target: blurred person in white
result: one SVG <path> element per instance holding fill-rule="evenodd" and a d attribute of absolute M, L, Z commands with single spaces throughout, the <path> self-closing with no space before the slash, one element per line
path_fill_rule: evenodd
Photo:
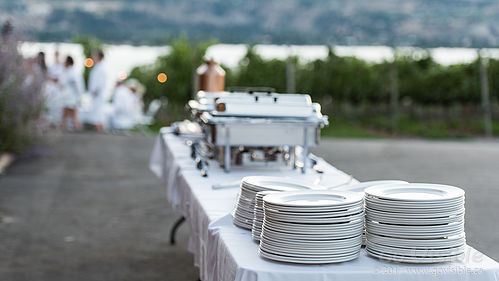
<path fill-rule="evenodd" d="M 35 74 L 39 76 L 40 77 L 46 78 L 47 72 L 47 67 L 45 57 L 45 53 L 43 52 L 39 52 L 36 57 L 35 59 L 34 70 Z"/>
<path fill-rule="evenodd" d="M 47 69 L 45 59 L 45 52 L 39 52 L 35 57 L 21 61 L 26 71 L 26 74 L 24 82 L 26 86 L 30 85 L 33 81 L 37 80 L 45 82 L 47 78 Z"/>
<path fill-rule="evenodd" d="M 145 91 L 145 86 L 135 79 L 128 79 L 130 80 L 132 84 L 127 85 L 134 94 L 134 96 L 136 107 L 135 105 L 133 113 L 135 120 L 136 124 L 137 124 L 141 123 L 144 114 L 143 111 L 144 106 L 142 97 Z"/>
<path fill-rule="evenodd" d="M 64 64 L 60 62 L 60 56 L 59 51 L 56 50 L 54 54 L 55 61 L 53 65 L 48 68 L 48 78 L 44 88 L 46 112 L 45 117 L 46 120 L 50 126 L 57 127 L 61 124 L 61 112 L 63 108 L 61 93 L 61 87 L 59 83 L 62 74 L 64 70 Z"/>
<path fill-rule="evenodd" d="M 70 55 L 65 59 L 64 69 L 60 79 L 61 91 L 63 106 L 62 122 L 61 127 L 64 132 L 67 128 L 67 124 L 70 119 L 75 130 L 81 130 L 81 125 L 78 119 L 77 109 L 80 102 L 80 99 L 84 91 L 83 80 L 82 74 L 76 72 L 73 59 Z"/>
<path fill-rule="evenodd" d="M 113 114 L 111 122 L 114 129 L 118 129 L 123 130 L 130 129 L 134 127 L 139 119 L 137 115 L 141 112 L 141 108 L 140 98 L 137 97 L 141 88 L 141 84 L 135 79 L 130 79 L 125 82 L 121 81 L 118 81 L 115 90 L 113 98 Z"/>
<path fill-rule="evenodd" d="M 60 54 L 58 50 L 57 49 L 54 53 L 54 64 L 49 67 L 48 68 L 48 75 L 52 78 L 59 78 L 64 70 L 64 62 L 63 64 L 60 60 Z"/>
<path fill-rule="evenodd" d="M 105 91 L 107 78 L 107 70 L 104 61 L 104 54 L 101 49 L 93 54 L 95 65 L 90 72 L 88 84 L 88 89 L 93 98 L 91 114 L 91 120 L 95 127 L 97 131 L 104 131 L 104 126 L 106 115 L 105 113 L 106 103 Z"/>

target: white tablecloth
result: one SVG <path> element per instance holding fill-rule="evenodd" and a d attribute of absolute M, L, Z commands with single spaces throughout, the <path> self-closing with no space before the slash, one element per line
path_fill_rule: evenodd
<path fill-rule="evenodd" d="M 312 182 L 318 179 L 319 175 L 310 168 L 305 175 L 288 167 L 262 166 L 241 167 L 233 166 L 231 173 L 225 173 L 214 160 L 209 163 L 208 177 L 202 177 L 190 157 L 190 150 L 183 140 L 169 133 L 169 129 L 164 127 L 158 137 L 151 157 L 150 168 L 162 181 L 166 188 L 167 197 L 175 209 L 185 217 L 191 229 L 189 250 L 194 253 L 195 263 L 200 269 L 200 279 L 207 281 L 250 281 L 273 280 L 291 281 L 340 280 L 405 280 L 499 280 L 499 264 L 469 246 L 465 257 L 462 261 L 430 265 L 411 265 L 381 261 L 370 257 L 362 250 L 360 258 L 350 262 L 317 266 L 289 264 L 269 261 L 258 257 L 258 246 L 251 238 L 251 233 L 232 224 L 230 213 L 234 207 L 238 188 L 213 190 L 211 185 L 234 181 L 250 175 L 267 175 L 291 177 Z M 321 183 L 330 186 L 350 181 L 350 176 L 338 170 L 324 161 L 319 161 L 324 173 L 321 177 Z"/>

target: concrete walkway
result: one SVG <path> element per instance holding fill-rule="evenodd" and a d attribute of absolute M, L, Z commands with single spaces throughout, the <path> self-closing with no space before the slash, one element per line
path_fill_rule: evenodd
<path fill-rule="evenodd" d="M 19 161 L 9 168 L 7 176 L 0 178 L 0 214 L 3 218 L 0 228 L 0 281 L 45 280 L 49 281 L 138 280 L 198 280 L 197 270 L 193 265 L 193 257 L 187 250 L 188 229 L 185 225 L 180 229 L 178 246 L 170 246 L 168 242 L 168 229 L 178 216 L 172 212 L 165 198 L 164 191 L 157 178 L 148 170 L 148 160 L 154 139 L 150 137 L 133 137 L 90 134 L 73 134 L 56 138 L 48 143 L 48 150 L 42 151 L 43 157 L 30 158 Z"/>
<path fill-rule="evenodd" d="M 177 217 L 169 207 L 158 179 L 148 169 L 148 160 L 154 141 L 153 137 L 105 135 L 86 133 L 66 135 L 51 139 L 39 157 L 26 158 L 15 163 L 0 180 L 0 281 L 45 280 L 91 281 L 96 280 L 162 280 L 189 281 L 197 280 L 198 274 L 187 248 L 188 229 L 185 225 L 180 229 L 178 245 L 168 245 L 168 230 Z M 410 181 L 447 183 L 463 187 L 467 192 L 467 215 L 466 230 L 469 243 L 499 261 L 498 226 L 496 216 L 499 199 L 499 142 L 450 142 L 366 140 L 345 140 L 331 139 L 322 141 L 321 146 L 313 150 L 339 168 L 361 180 L 400 178 Z"/>
<path fill-rule="evenodd" d="M 321 156 L 338 168 L 362 181 L 381 179 L 400 179 L 412 182 L 423 182 L 449 184 L 461 187 L 466 191 L 466 204 L 465 229 L 468 243 L 499 262 L 499 226 L 497 217 L 499 213 L 499 141 L 434 141 L 412 140 L 356 140 L 324 139 L 319 148 L 311 149 L 315 153 Z"/>

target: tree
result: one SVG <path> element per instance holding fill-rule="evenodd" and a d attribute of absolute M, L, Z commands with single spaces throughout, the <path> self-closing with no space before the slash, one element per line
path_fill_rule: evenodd
<path fill-rule="evenodd" d="M 172 116 L 177 118 L 182 116 L 184 106 L 192 96 L 194 89 L 194 80 L 196 68 L 203 63 L 203 58 L 208 47 L 216 42 L 212 41 L 197 43 L 190 42 L 186 36 L 182 36 L 172 42 L 170 52 L 166 55 L 157 58 L 154 64 L 136 67 L 130 72 L 130 78 L 134 78 L 138 80 L 147 87 L 144 96 L 144 100 L 146 104 L 155 99 L 168 100 L 168 109 L 162 109 L 168 111 L 168 119 L 172 118 Z M 166 82 L 161 83 L 158 79 L 159 73 L 165 73 L 167 77 Z M 161 118 L 163 122 L 167 118 Z"/>
<path fill-rule="evenodd" d="M 192 96 L 194 85 L 194 81 L 195 69 L 203 62 L 203 58 L 207 48 L 215 42 L 211 41 L 197 44 L 189 42 L 188 37 L 182 36 L 171 43 L 171 51 L 166 55 L 159 57 L 154 64 L 134 68 L 129 76 L 135 78 L 145 85 L 147 88 L 144 98 L 147 102 L 164 97 L 167 97 L 169 101 L 178 104 L 185 104 Z M 158 73 L 165 73 L 167 76 L 167 81 L 161 84 L 157 79 Z"/>

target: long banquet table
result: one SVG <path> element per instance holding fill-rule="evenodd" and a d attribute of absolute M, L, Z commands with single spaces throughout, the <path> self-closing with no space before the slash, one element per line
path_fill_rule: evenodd
<path fill-rule="evenodd" d="M 163 128 L 156 141 L 150 160 L 150 169 L 159 177 L 166 188 L 166 197 L 175 209 L 186 218 L 191 230 L 189 249 L 194 255 L 195 265 L 199 267 L 201 281 L 250 281 L 273 280 L 283 281 L 366 280 L 372 281 L 381 280 L 402 280 L 406 281 L 417 280 L 499 280 L 499 264 L 490 258 L 468 245 L 464 258 L 455 262 L 419 265 L 389 262 L 370 257 L 362 248 L 359 259 L 337 264 L 315 265 L 304 265 L 275 262 L 261 258 L 258 254 L 258 244 L 251 239 L 251 232 L 232 225 L 232 214 L 239 188 L 212 189 L 213 185 L 233 182 L 245 176 L 258 175 L 284 176 L 312 182 L 319 180 L 322 185 L 333 186 L 345 183 L 356 183 L 356 180 L 319 158 L 318 166 L 323 170 L 322 175 L 309 168 L 305 174 L 290 167 L 267 165 L 249 165 L 242 167 L 233 167 L 231 172 L 226 174 L 216 161 L 209 161 L 208 177 L 202 177 L 190 156 L 190 150 L 183 139 L 170 133 L 170 128 Z"/>

